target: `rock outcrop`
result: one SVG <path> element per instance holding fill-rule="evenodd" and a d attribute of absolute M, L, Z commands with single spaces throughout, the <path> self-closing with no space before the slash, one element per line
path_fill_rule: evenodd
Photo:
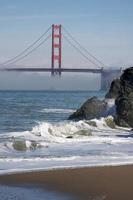
<path fill-rule="evenodd" d="M 102 100 L 100 100 L 96 97 L 91 97 L 93 98 L 88 99 L 78 110 L 71 115 L 69 116 L 69 120 L 77 120 L 88 119 L 99 118 L 99 117 L 103 116 L 107 109 L 107 105 L 106 101 Z"/>
<path fill-rule="evenodd" d="M 115 79 L 114 79 L 111 84 L 109 91 L 105 96 L 105 98 L 114 98 L 114 99 L 118 97 L 119 95 L 120 90 L 121 82 L 119 78 Z"/>
<path fill-rule="evenodd" d="M 113 115 L 115 122 L 118 126 L 127 127 L 132 127 L 133 129 L 133 67 L 126 69 L 120 77 L 119 79 L 115 79 L 112 83 L 109 91 L 106 95 L 104 100 L 99 100 L 98 98 L 94 97 L 89 99 L 74 113 L 69 117 L 69 119 L 76 120 L 87 119 L 91 119 L 95 118 L 104 117 L 111 114 L 112 116 L 112 108 L 115 108 L 115 111 Z M 115 106 L 109 109 L 108 106 L 108 102 L 107 104 L 106 98 L 111 98 L 115 99 Z"/>
<path fill-rule="evenodd" d="M 117 97 L 115 102 L 116 106 L 116 112 L 115 123 L 116 121 L 117 125 L 127 127 L 133 127 L 133 67 L 126 69 L 122 75 L 121 74 L 120 81 L 120 88 L 119 95 Z"/>

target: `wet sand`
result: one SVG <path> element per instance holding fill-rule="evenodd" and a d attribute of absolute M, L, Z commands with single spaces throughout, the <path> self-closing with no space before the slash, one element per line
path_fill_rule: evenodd
<path fill-rule="evenodd" d="M 133 200 L 133 166 L 128 166 L 103 167 L 79 168 L 81 169 L 68 169 L 48 171 L 32 172 L 10 175 L 0 175 L 0 184 L 16 186 L 29 184 L 28 185 L 42 188 L 68 194 L 76 196 L 74 199 L 87 200 L 105 200 L 103 199 L 112 200 Z"/>

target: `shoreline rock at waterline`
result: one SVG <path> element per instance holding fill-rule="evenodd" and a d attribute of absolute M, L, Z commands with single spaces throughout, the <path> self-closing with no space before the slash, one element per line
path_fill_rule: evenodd
<path fill-rule="evenodd" d="M 68 119 L 71 120 L 83 120 L 104 117 L 110 115 L 110 113 L 108 109 L 108 103 L 107 99 L 115 99 L 115 105 L 114 103 L 115 111 L 113 114 L 115 124 L 124 127 L 129 127 L 133 128 L 133 67 L 131 67 L 126 69 L 120 77 L 118 80 L 118 78 L 113 80 L 111 84 L 110 88 L 108 92 L 105 96 L 105 100 L 100 100 L 96 97 L 93 97 L 89 99 L 75 112 L 71 115 L 70 115 Z"/>
<path fill-rule="evenodd" d="M 80 120 L 85 119 L 90 120 L 90 119 L 102 117 L 103 113 L 105 113 L 107 109 L 107 102 L 103 100 L 99 100 L 97 97 L 93 97 L 89 99 L 78 109 L 78 110 L 71 115 L 70 115 L 68 119 L 71 120 Z"/>

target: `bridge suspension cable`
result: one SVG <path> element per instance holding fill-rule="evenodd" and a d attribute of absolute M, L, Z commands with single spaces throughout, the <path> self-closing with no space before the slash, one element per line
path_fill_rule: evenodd
<path fill-rule="evenodd" d="M 63 26 L 62 27 L 63 29 L 66 34 L 79 46 L 79 48 L 85 52 L 97 62 L 101 65 L 103 65 L 100 67 L 104 67 L 102 66 L 106 67 L 107 66 L 93 55 L 82 45 L 71 35 L 73 34 L 69 34 L 71 33 Z M 98 65 L 97 64 L 97 66 L 98 66 Z"/>
<path fill-rule="evenodd" d="M 13 63 L 17 62 L 20 58 L 19 57 L 23 58 L 22 59 L 27 56 L 42 45 L 45 41 L 44 39 L 37 47 L 36 47 L 28 53 L 26 55 L 22 56 L 24 54 L 37 44 L 50 30 L 51 29 L 51 25 L 40 37 L 25 49 L 17 55 L 6 61 L 2 63 L 0 63 L 0 66 L 5 65 L 13 64 Z"/>
<path fill-rule="evenodd" d="M 49 35 L 40 43 L 34 48 L 26 54 L 20 57 L 14 61 L 11 62 L 6 65 L 9 65 L 13 64 L 19 61 L 24 59 L 24 58 L 28 56 L 37 49 L 45 43 L 51 36 L 51 34 Z"/>
<path fill-rule="evenodd" d="M 84 54 L 82 50 L 71 42 L 68 38 L 68 37 L 63 34 L 64 39 L 74 48 L 85 58 L 94 65 L 100 68 L 102 67 L 98 65 L 94 62 L 86 55 Z"/>

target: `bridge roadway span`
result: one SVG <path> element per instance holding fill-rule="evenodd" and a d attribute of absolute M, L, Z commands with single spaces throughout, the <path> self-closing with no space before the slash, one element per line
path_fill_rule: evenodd
<path fill-rule="evenodd" d="M 53 70 L 50 68 L 33 68 L 27 67 L 29 68 L 6 68 L 1 70 L 4 71 L 11 71 L 26 72 L 51 72 L 53 71 L 54 73 L 65 72 L 73 72 L 88 73 L 102 73 L 103 71 L 103 69 L 102 68 L 96 69 L 82 68 L 83 69 L 79 68 L 60 68 L 62 69 L 54 68 Z"/>

